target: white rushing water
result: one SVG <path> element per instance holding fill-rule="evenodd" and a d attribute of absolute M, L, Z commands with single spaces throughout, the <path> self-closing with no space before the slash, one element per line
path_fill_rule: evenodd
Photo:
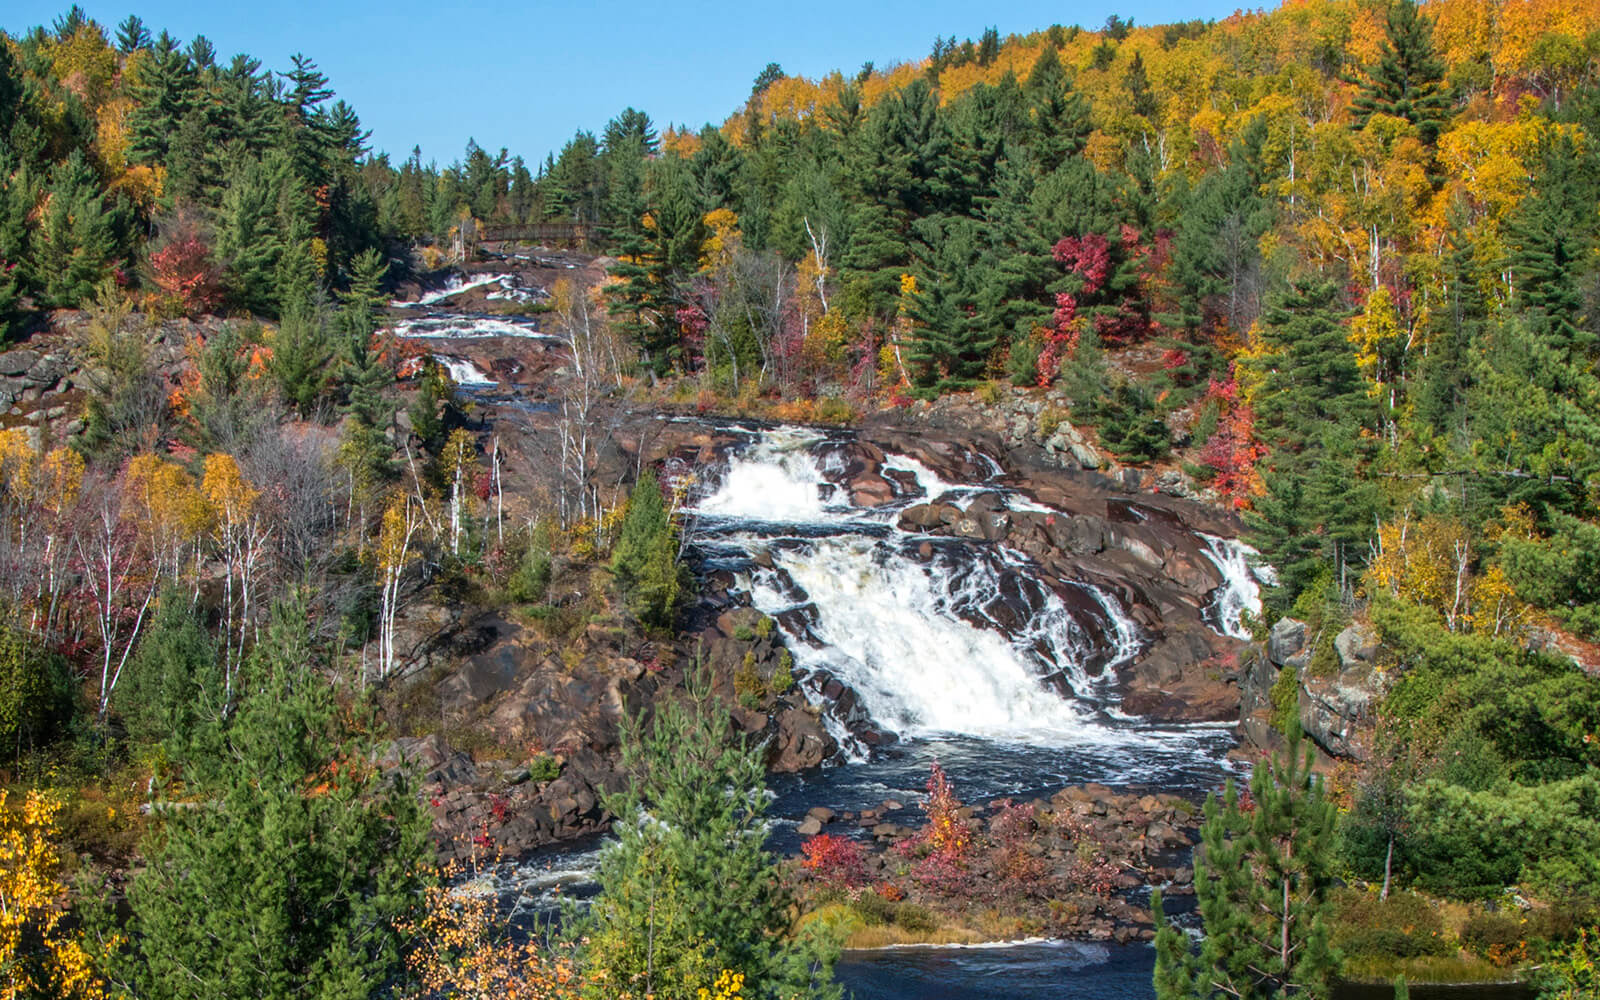
<path fill-rule="evenodd" d="M 496 386 L 496 380 L 484 372 L 469 360 L 442 355 L 434 355 L 435 360 L 446 369 L 455 384 L 465 388 Z"/>
<path fill-rule="evenodd" d="M 917 494 L 878 508 L 852 506 L 843 488 L 844 458 L 819 432 L 794 427 L 768 431 L 733 456 L 716 489 L 695 504 L 703 528 L 745 552 L 765 551 L 773 568 L 750 570 L 743 579 L 755 607 L 774 617 L 795 611 L 806 625 L 784 625 L 800 673 L 827 672 L 854 690 L 871 720 L 905 738 L 949 734 L 1044 746 L 1141 743 L 1145 736 L 1107 726 L 1099 704 L 1105 701 L 1104 683 L 1089 675 L 1086 664 L 1125 661 L 1142 648 L 1139 629 L 1111 594 L 1082 584 L 1083 605 L 1074 612 L 1027 558 L 1006 548 L 903 533 L 892 523 L 907 505 L 944 496 L 955 501 L 993 488 L 949 483 L 909 456 L 887 455 L 882 467 L 914 475 Z"/>
<path fill-rule="evenodd" d="M 822 497 L 834 489 L 823 477 L 809 449 L 824 438 L 819 433 L 797 428 L 780 428 L 764 435 L 758 443 L 731 459 L 720 489 L 699 502 L 697 509 L 701 513 L 765 523 L 809 523 L 825 520 L 828 516 Z M 833 518 L 848 517 L 843 508 L 836 508 Z"/>
<path fill-rule="evenodd" d="M 444 287 L 424 294 L 414 301 L 392 301 L 391 306 L 397 308 L 413 308 L 437 305 L 473 289 L 494 285 L 499 286 L 498 290 L 488 295 L 489 299 L 507 299 L 517 301 L 528 301 L 536 295 L 520 286 L 520 279 L 511 274 L 482 274 L 464 278 L 459 275 L 452 275 Z"/>
<path fill-rule="evenodd" d="M 1248 639 L 1251 634 L 1244 622 L 1245 612 L 1259 616 L 1262 609 L 1259 585 L 1274 583 L 1270 567 L 1253 565 L 1252 559 L 1259 556 L 1257 550 L 1235 539 L 1226 539 L 1201 533 L 1206 544 L 1205 553 L 1223 576 L 1223 584 L 1218 588 L 1213 609 L 1222 633 L 1235 638 Z"/>
<path fill-rule="evenodd" d="M 500 337 L 552 340 L 559 339 L 538 330 L 536 321 L 509 317 L 499 317 L 456 315 L 439 315 L 400 321 L 389 329 L 394 336 L 405 339 L 477 339 Z"/>
<path fill-rule="evenodd" d="M 810 634 L 824 644 L 791 643 L 799 667 L 825 669 L 855 690 L 873 720 L 902 736 L 957 734 L 1037 744 L 1079 744 L 1116 735 L 1092 721 L 1093 710 L 1046 687 L 1037 665 L 1017 647 L 1034 638 L 1050 644 L 1077 681 L 1087 686 L 1064 609 L 1031 620 L 1025 640 L 1014 641 L 999 632 L 974 626 L 952 614 L 952 607 L 972 592 L 943 593 L 931 577 L 928 568 L 894 551 L 884 540 L 859 535 L 819 539 L 774 553 L 775 563 L 802 589 L 818 615 Z M 780 614 L 794 603 L 769 580 L 758 578 L 752 584 L 753 603 L 767 614 Z M 992 586 L 983 573 L 968 574 L 962 588 Z"/>

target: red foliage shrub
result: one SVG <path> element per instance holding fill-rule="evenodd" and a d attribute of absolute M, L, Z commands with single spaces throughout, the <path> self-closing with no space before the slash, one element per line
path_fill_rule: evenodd
<path fill-rule="evenodd" d="M 865 859 L 861 846 L 854 840 L 830 834 L 821 834 L 810 838 L 802 844 L 803 859 L 801 866 L 810 878 L 831 888 L 846 888 L 860 885 L 866 881 Z"/>
<path fill-rule="evenodd" d="M 210 248 L 199 235 L 189 234 L 170 242 L 163 248 L 151 254 L 150 263 L 155 283 L 182 313 L 194 316 L 213 310 L 220 301 L 221 291 L 218 272 L 212 261 Z"/>

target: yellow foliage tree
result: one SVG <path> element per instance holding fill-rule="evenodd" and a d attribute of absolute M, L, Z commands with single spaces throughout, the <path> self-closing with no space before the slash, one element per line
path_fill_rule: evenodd
<path fill-rule="evenodd" d="M 56 817 L 62 805 L 55 797 L 30 789 L 20 810 L 8 805 L 9 792 L 0 789 L 0 1000 L 47 998 L 96 1000 L 107 995 L 94 965 L 103 954 L 91 950 L 84 937 L 61 927 L 67 912 L 67 888 L 62 879 Z"/>
<path fill-rule="evenodd" d="M 495 896 L 450 888 L 447 884 L 437 884 L 425 890 L 420 917 L 399 926 L 411 943 L 406 962 L 410 980 L 407 997 L 447 997 L 456 1000 L 574 1000 L 581 995 L 582 984 L 572 957 L 547 950 L 534 940 L 515 941 L 497 912 Z M 445 882 L 457 872 L 445 872 Z"/>
<path fill-rule="evenodd" d="M 1499 567 L 1494 565 L 1478 576 L 1473 573 L 1470 537 L 1466 525 L 1454 518 L 1434 514 L 1415 520 L 1409 510 L 1398 519 L 1378 528 L 1379 551 L 1368 567 L 1368 582 L 1388 589 L 1392 595 L 1437 611 L 1450 631 L 1471 631 L 1492 635 L 1511 634 L 1526 624 L 1528 613 Z"/>

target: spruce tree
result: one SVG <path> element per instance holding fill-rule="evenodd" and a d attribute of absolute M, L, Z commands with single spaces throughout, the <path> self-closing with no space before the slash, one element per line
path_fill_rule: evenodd
<path fill-rule="evenodd" d="M 1325 925 L 1332 874 L 1333 838 L 1337 808 L 1325 795 L 1321 779 L 1312 773 L 1313 750 L 1302 741 L 1298 724 L 1292 726 L 1288 750 L 1255 771 L 1250 783 L 1251 803 L 1245 805 L 1231 779 L 1220 801 L 1213 795 L 1206 802 L 1201 845 L 1195 856 L 1195 886 L 1205 933 L 1197 954 L 1192 953 L 1186 935 L 1166 922 L 1158 893 L 1151 900 L 1157 926 L 1155 984 L 1158 1000 L 1225 997 L 1235 1000 L 1273 1000 L 1292 995 L 1314 1000 L 1328 996 L 1329 981 L 1336 968 Z"/>
<path fill-rule="evenodd" d="M 744 974 L 744 996 L 838 998 L 841 990 L 831 981 L 837 946 L 810 933 L 791 938 L 790 903 L 772 856 L 765 850 L 767 797 L 761 748 L 734 743 L 728 708 L 711 694 L 709 677 L 696 668 L 690 671 L 685 697 L 658 700 L 648 722 L 642 715 L 625 719 L 621 734 L 622 772 L 630 777 L 624 789 L 605 795 L 605 807 L 618 817 L 612 827 L 618 841 L 602 853 L 598 880 L 602 890 L 578 930 L 585 942 L 583 956 L 590 972 L 602 974 L 617 995 L 693 996 L 724 968 Z"/>
<path fill-rule="evenodd" d="M 1532 328 L 1555 354 L 1559 362 L 1540 381 L 1555 392 L 1571 391 L 1576 382 L 1572 368 L 1584 369 L 1598 339 L 1587 321 L 1583 281 L 1593 273 L 1592 256 L 1596 233 L 1592 207 L 1600 191 L 1595 179 L 1596 159 L 1593 153 L 1582 149 L 1568 136 L 1558 136 L 1547 144 L 1533 194 L 1521 201 L 1512 216 L 1509 230 L 1514 247 L 1510 263 L 1516 285 L 1517 303 Z"/>
<path fill-rule="evenodd" d="M 400 964 L 398 922 L 415 910 L 428 846 L 426 819 L 409 787 L 376 771 L 362 713 L 343 705 L 323 672 L 307 623 L 303 599 L 275 608 L 270 627 L 246 664 L 246 693 L 231 718 L 206 727 L 184 769 L 185 802 L 158 802 L 143 853 L 149 862 L 129 888 L 131 950 L 116 975 L 139 995 L 195 1000 L 319 997 L 325 1000 L 357 1000 L 384 995 Z"/>
<path fill-rule="evenodd" d="M 1401 118 L 1416 126 L 1419 136 L 1426 145 L 1432 146 L 1448 120 L 1451 98 L 1444 81 L 1446 67 L 1434 48 L 1431 20 L 1421 14 L 1414 0 L 1392 0 L 1386 18 L 1386 37 L 1381 44 L 1379 62 L 1368 69 L 1362 88 L 1353 101 L 1353 127 L 1362 129 L 1374 113 Z"/>
<path fill-rule="evenodd" d="M 356 420 L 369 428 L 381 427 L 388 422 L 389 408 L 385 403 L 383 393 L 393 381 L 393 372 L 374 345 L 374 334 L 377 328 L 377 310 L 383 306 L 382 281 L 389 265 L 379 251 L 369 250 L 357 256 L 352 263 L 350 289 L 343 295 L 344 305 L 340 312 L 340 321 L 343 331 L 338 360 L 338 378 L 343 390 L 345 410 Z"/>

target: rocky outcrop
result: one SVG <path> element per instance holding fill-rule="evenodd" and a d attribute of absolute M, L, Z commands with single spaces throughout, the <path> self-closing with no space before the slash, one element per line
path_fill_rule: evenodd
<path fill-rule="evenodd" d="M 1283 744 L 1282 735 L 1273 723 L 1272 692 L 1284 670 L 1294 672 L 1298 722 L 1306 736 L 1328 757 L 1364 761 L 1370 751 L 1368 738 L 1377 707 L 1393 682 L 1391 674 L 1376 667 L 1382 649 L 1376 630 L 1364 623 L 1354 623 L 1340 631 L 1333 641 L 1337 673 L 1320 677 L 1309 670 L 1312 654 L 1307 623 L 1286 617 L 1273 624 L 1269 637 L 1243 678 L 1240 706 L 1240 733 L 1243 740 L 1259 749 L 1275 749 Z"/>

